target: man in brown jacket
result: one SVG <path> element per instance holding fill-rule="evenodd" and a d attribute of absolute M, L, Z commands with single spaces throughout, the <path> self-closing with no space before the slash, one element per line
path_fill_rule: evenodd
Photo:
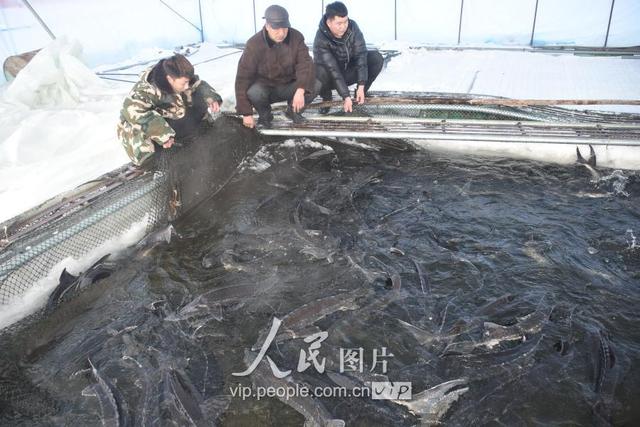
<path fill-rule="evenodd" d="M 288 106 L 285 115 L 295 123 L 299 123 L 305 119 L 301 115 L 305 105 L 311 102 L 320 90 L 320 82 L 316 80 L 314 65 L 301 33 L 290 27 L 288 12 L 282 6 L 272 5 L 266 9 L 264 18 L 266 22 L 263 29 L 248 40 L 238 66 L 235 85 L 237 113 L 243 115 L 243 124 L 250 128 L 254 127 L 253 106 L 259 114 L 258 125 L 269 128 L 273 119 L 271 103 L 287 100 Z"/>

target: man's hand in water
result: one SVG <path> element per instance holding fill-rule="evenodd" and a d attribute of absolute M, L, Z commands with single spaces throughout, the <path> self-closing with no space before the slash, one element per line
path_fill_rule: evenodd
<path fill-rule="evenodd" d="M 251 115 L 246 115 L 248 116 L 243 116 L 243 124 L 244 126 L 249 128 L 253 128 L 255 125 L 254 117 Z"/>
<path fill-rule="evenodd" d="M 209 110 L 213 113 L 216 113 L 220 111 L 220 107 L 219 103 L 210 99 L 207 100 Z"/>
<path fill-rule="evenodd" d="M 174 137 L 171 137 L 169 140 L 162 145 L 164 149 L 171 148 L 175 141 Z"/>

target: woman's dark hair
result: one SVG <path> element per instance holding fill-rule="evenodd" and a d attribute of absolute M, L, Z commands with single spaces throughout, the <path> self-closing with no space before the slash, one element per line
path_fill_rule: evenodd
<path fill-rule="evenodd" d="M 342 18 L 348 15 L 348 10 L 344 3 L 339 1 L 331 3 L 326 6 L 326 14 L 325 12 L 326 19 L 333 19 L 337 16 Z"/>
<path fill-rule="evenodd" d="M 194 77 L 194 67 L 182 54 L 176 54 L 169 58 L 163 59 L 154 66 L 149 75 L 148 81 L 158 87 L 162 92 L 169 93 L 173 93 L 173 89 L 167 80 L 167 76 L 170 76 L 175 79 L 176 78 L 187 77 L 191 81 Z"/>

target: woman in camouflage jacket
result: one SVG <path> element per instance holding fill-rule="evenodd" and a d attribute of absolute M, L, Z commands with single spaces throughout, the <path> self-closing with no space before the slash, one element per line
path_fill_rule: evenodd
<path fill-rule="evenodd" d="M 154 154 L 156 146 L 170 148 L 176 139 L 193 133 L 207 113 L 207 108 L 216 113 L 220 110 L 221 98 L 210 85 L 198 78 L 191 63 L 183 55 L 177 54 L 159 62 L 152 68 L 144 72 L 124 101 L 117 129 L 118 137 L 134 165 L 140 165 Z"/>

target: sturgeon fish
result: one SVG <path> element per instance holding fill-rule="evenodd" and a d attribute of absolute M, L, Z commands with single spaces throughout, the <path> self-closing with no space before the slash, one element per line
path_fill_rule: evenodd
<path fill-rule="evenodd" d="M 85 396 L 94 396 L 98 399 L 102 415 L 101 419 L 103 426 L 110 427 L 129 426 L 130 422 L 126 408 L 126 405 L 120 394 L 115 387 L 102 377 L 97 369 L 93 364 L 90 359 L 87 359 L 90 365 L 91 372 L 98 383 L 85 389 L 82 393 Z"/>
<path fill-rule="evenodd" d="M 461 378 L 444 382 L 421 392 L 413 396 L 412 400 L 393 400 L 394 403 L 407 407 L 412 413 L 420 417 L 422 426 L 430 426 L 439 423 L 441 419 L 446 413 L 454 402 L 456 402 L 460 396 L 468 391 L 468 387 L 457 388 L 467 384 L 467 379 Z"/>
<path fill-rule="evenodd" d="M 488 349 L 492 349 L 503 342 L 516 341 L 526 341 L 528 335 L 539 333 L 549 317 L 548 311 L 537 310 L 525 316 L 517 318 L 518 322 L 514 325 L 506 326 L 501 325 L 491 322 L 483 322 L 484 329 L 481 340 L 477 342 L 471 341 L 466 341 L 449 344 L 445 349 L 443 354 L 468 353 L 479 347 L 484 347 Z"/>
<path fill-rule="evenodd" d="M 345 427 L 344 420 L 334 418 L 320 401 L 312 397 L 303 397 L 294 395 L 287 398 L 278 393 L 276 398 L 286 405 L 289 406 L 305 417 L 305 427 Z M 305 384 L 294 381 L 292 377 L 278 378 L 273 375 L 267 361 L 263 359 L 256 368 L 250 375 L 254 386 L 275 389 L 280 389 L 306 387 L 310 390 L 312 388 Z M 246 350 L 244 359 L 245 365 L 250 366 L 257 354 L 250 351 Z"/>
<path fill-rule="evenodd" d="M 295 338 L 299 332 L 312 325 L 323 318 L 338 311 L 356 310 L 359 306 L 355 300 L 360 297 L 368 293 L 366 289 L 357 289 L 353 291 L 323 298 L 304 305 L 294 310 L 282 318 L 282 331 L 275 337 L 276 342 L 281 342 L 287 339 Z M 256 343 L 252 348 L 252 352 L 260 349 L 264 343 L 269 333 L 269 329 L 264 329 L 260 335 Z"/>

